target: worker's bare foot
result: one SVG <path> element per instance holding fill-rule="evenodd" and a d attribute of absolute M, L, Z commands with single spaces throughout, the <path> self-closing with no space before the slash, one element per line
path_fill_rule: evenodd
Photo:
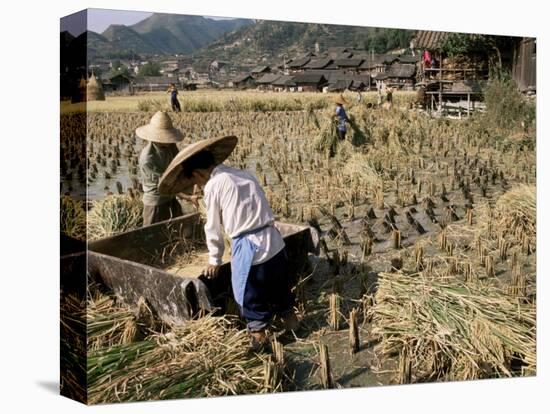
<path fill-rule="evenodd" d="M 259 331 L 254 331 L 249 333 L 251 340 L 250 346 L 250 350 L 254 352 L 264 352 L 269 344 L 267 332 L 264 330 Z"/>

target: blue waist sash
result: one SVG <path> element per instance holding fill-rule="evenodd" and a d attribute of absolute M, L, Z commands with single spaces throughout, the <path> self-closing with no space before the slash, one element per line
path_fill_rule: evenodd
<path fill-rule="evenodd" d="M 245 289 L 248 277 L 255 253 L 260 248 L 245 236 L 258 233 L 267 228 L 272 226 L 272 224 L 267 224 L 258 228 L 243 232 L 233 238 L 231 245 L 232 250 L 231 265 L 231 280 L 234 297 L 237 303 L 242 307 L 243 305 Z"/>

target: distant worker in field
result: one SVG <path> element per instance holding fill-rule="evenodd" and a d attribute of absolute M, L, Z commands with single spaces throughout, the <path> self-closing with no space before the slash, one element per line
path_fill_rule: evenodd
<path fill-rule="evenodd" d="M 381 107 L 382 103 L 382 93 L 381 86 L 379 83 L 377 86 L 377 107 Z"/>
<path fill-rule="evenodd" d="M 179 152 L 176 143 L 183 140 L 183 134 L 177 129 L 173 127 L 172 122 L 167 113 L 158 111 L 151 119 L 149 124 L 136 129 L 136 135 L 147 142 L 140 155 L 138 164 L 143 193 L 143 225 L 145 226 L 179 216 L 183 214 L 181 206 L 175 196 L 161 195 L 158 190 L 159 179 L 170 163 Z M 180 197 L 196 204 L 196 197 L 190 196 Z"/>
<path fill-rule="evenodd" d="M 171 106 L 173 111 L 176 112 L 181 112 L 181 109 L 180 104 L 178 98 L 178 91 L 176 85 L 173 83 L 171 83 L 167 91 L 167 93 L 171 93 Z"/>
<path fill-rule="evenodd" d="M 337 132 L 339 140 L 345 140 L 346 133 L 347 131 L 346 122 L 349 122 L 349 119 L 347 115 L 343 105 L 347 103 L 343 96 L 339 94 L 334 100 L 336 106 L 335 115 L 337 122 Z"/>
<path fill-rule="evenodd" d="M 393 105 L 393 88 L 389 87 L 386 87 L 386 100 L 383 105 L 383 108 L 386 109 L 392 109 Z"/>
<path fill-rule="evenodd" d="M 234 298 L 247 324 L 253 350 L 260 351 L 268 344 L 267 328 L 275 316 L 281 317 L 288 331 L 297 329 L 298 321 L 294 312 L 294 296 L 291 290 L 292 282 L 288 269 L 288 261 L 284 241 L 279 231 L 274 225 L 274 216 L 265 194 L 256 178 L 248 172 L 226 166 L 222 162 L 231 154 L 237 143 L 235 135 L 221 138 L 213 138 L 194 143 L 183 149 L 176 157 L 161 178 L 158 189 L 164 194 L 187 193 L 195 184 L 204 188 L 204 201 L 206 205 L 206 223 L 204 228 L 209 255 L 208 263 L 203 273 L 206 277 L 213 278 L 217 276 L 225 248 L 224 233 L 231 239 L 231 281 Z"/>

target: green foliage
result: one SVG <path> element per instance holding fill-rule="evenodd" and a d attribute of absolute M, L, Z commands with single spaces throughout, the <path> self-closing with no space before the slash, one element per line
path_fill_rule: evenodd
<path fill-rule="evenodd" d="M 364 49 L 370 51 L 372 50 L 376 53 L 384 53 L 390 50 L 398 48 L 407 48 L 412 37 L 412 31 L 400 29 L 382 29 L 376 28 L 371 30 L 364 42 Z"/>
<path fill-rule="evenodd" d="M 446 38 L 441 47 L 442 52 L 449 56 L 453 56 L 464 55 L 470 52 L 474 45 L 471 35 L 462 33 L 452 33 Z"/>
<path fill-rule="evenodd" d="M 139 71 L 139 75 L 142 76 L 160 76 L 160 66 L 158 63 L 154 62 L 148 62 L 140 67 Z"/>
<path fill-rule="evenodd" d="M 523 129 L 527 129 L 534 125 L 535 113 L 535 108 L 533 104 L 528 103 L 519 91 L 515 82 L 508 74 L 507 74 L 489 81 L 484 91 L 484 97 L 487 108 L 485 115 L 486 121 L 490 124 L 502 129 L 510 130 L 519 125 L 523 125 Z"/>

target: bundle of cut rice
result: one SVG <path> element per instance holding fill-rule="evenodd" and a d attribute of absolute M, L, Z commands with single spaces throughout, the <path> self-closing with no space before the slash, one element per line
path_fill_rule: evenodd
<path fill-rule="evenodd" d="M 431 279 L 422 275 L 406 276 L 394 273 L 380 274 L 375 306 L 369 310 L 373 326 L 372 332 L 382 340 L 378 351 L 385 356 L 400 356 L 400 369 L 397 382 L 419 382 L 427 380 L 463 380 L 494 377 L 506 377 L 534 374 L 536 370 L 536 309 L 534 304 L 522 302 L 498 289 L 451 280 Z"/>

